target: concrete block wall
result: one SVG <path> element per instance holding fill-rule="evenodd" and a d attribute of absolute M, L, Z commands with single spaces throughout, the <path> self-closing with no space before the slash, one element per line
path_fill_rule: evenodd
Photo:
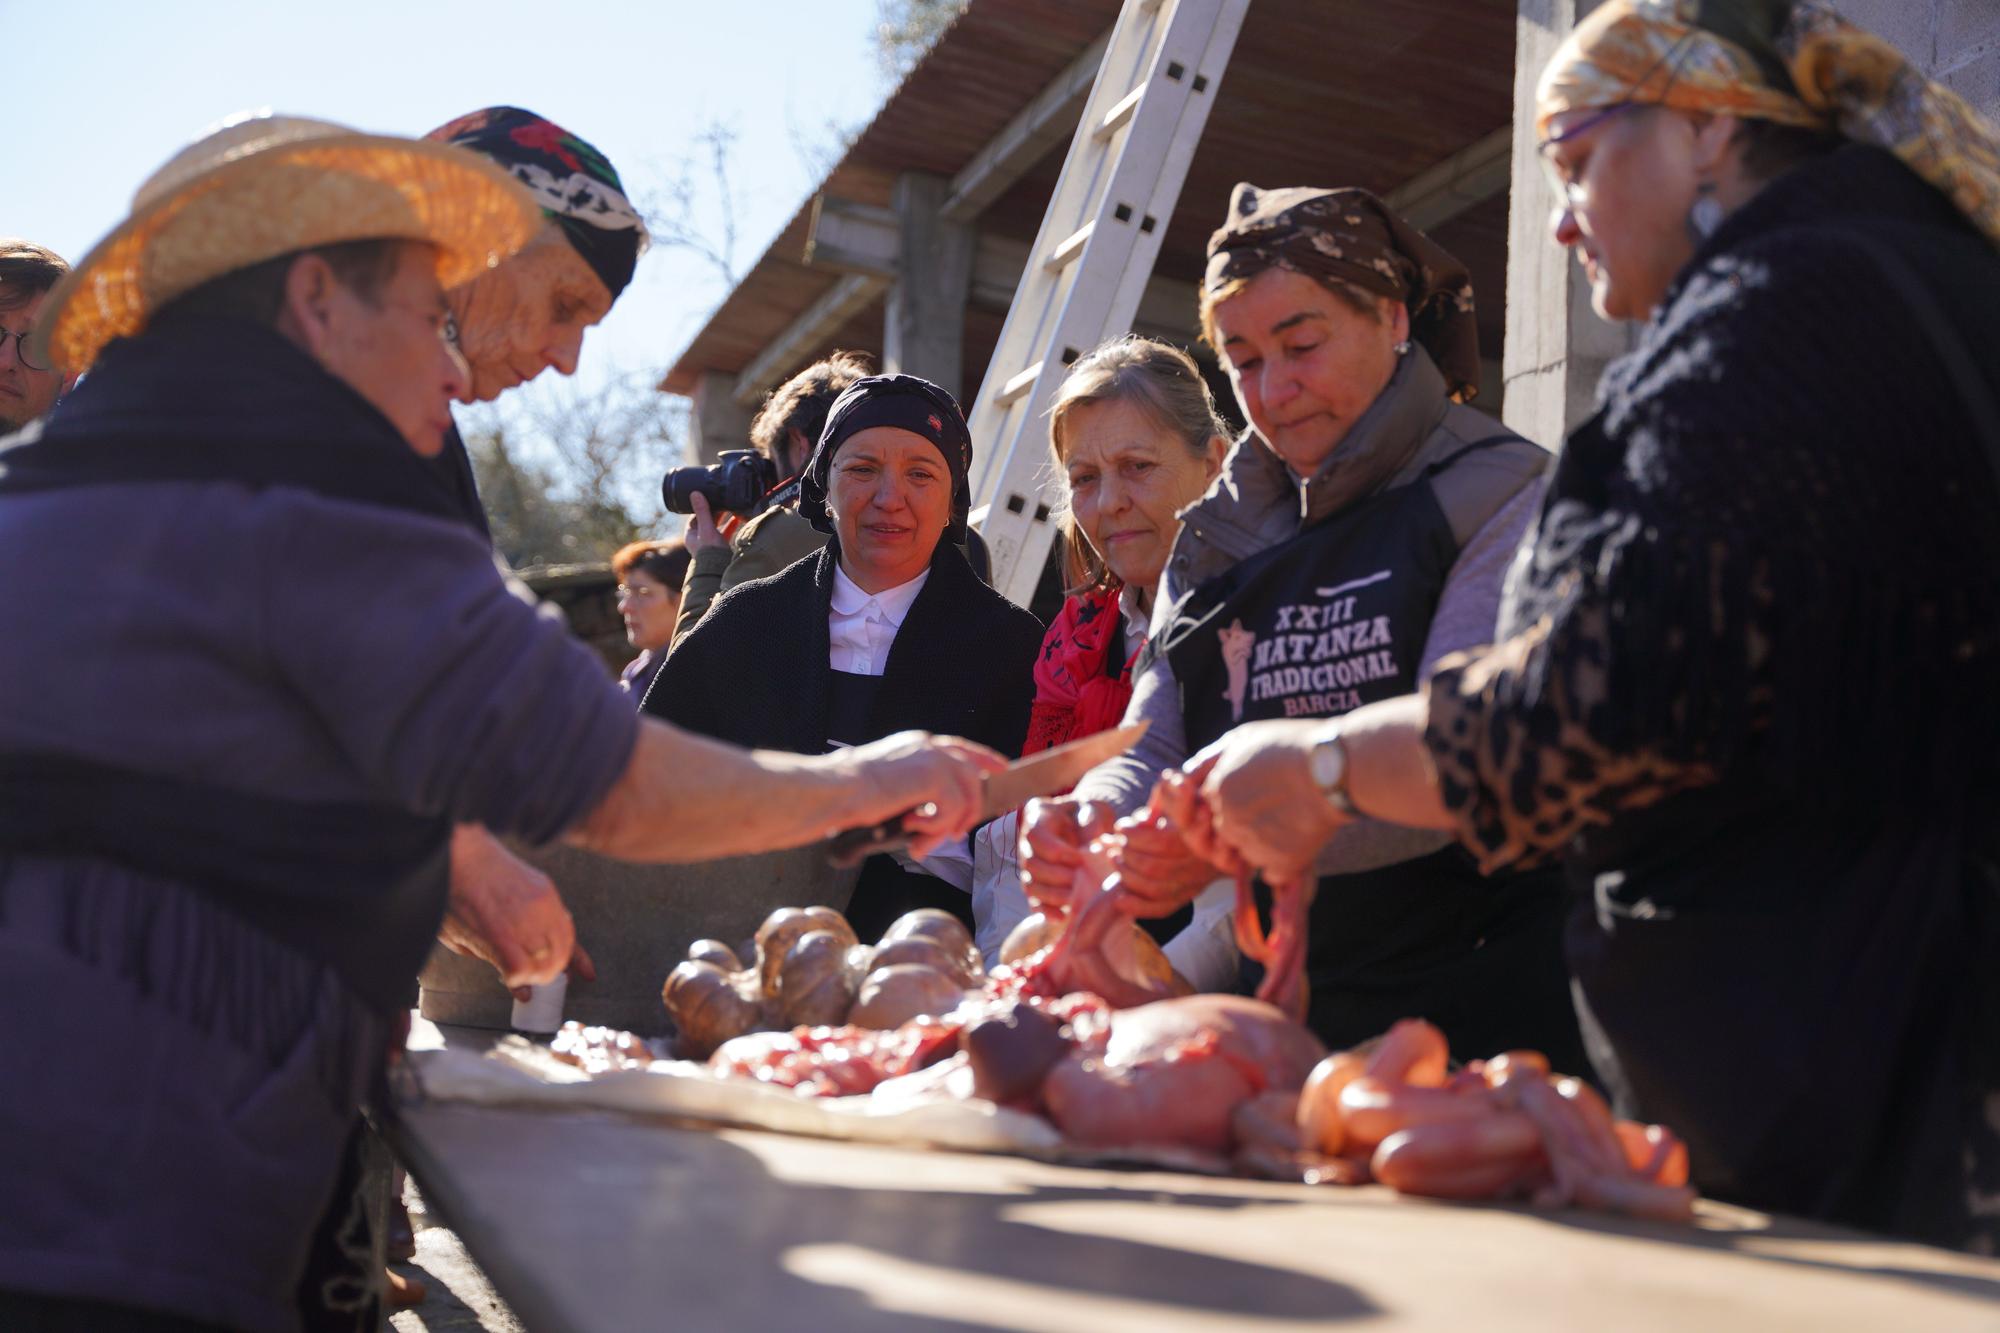
<path fill-rule="evenodd" d="M 2000 122 L 2000 0 L 1834 0 L 1835 7 L 1845 16 L 1895 43 L 1930 75 L 1952 89 L 1988 117 Z"/>

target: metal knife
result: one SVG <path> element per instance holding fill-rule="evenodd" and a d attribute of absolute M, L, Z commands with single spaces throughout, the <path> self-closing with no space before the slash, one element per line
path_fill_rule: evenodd
<path fill-rule="evenodd" d="M 1018 807 L 1031 798 L 1066 791 L 1095 766 L 1129 749 L 1144 733 L 1150 723 L 1142 722 L 1112 729 L 1060 745 L 1011 763 L 1004 771 L 985 775 L 980 821 L 990 820 Z M 906 847 L 910 837 L 904 827 L 911 810 L 876 825 L 844 831 L 829 841 L 827 859 L 836 867 L 849 867 L 874 854 Z"/>

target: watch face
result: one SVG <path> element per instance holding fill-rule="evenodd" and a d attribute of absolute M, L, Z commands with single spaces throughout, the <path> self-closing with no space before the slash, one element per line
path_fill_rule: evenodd
<path fill-rule="evenodd" d="M 1344 778 L 1345 760 L 1344 746 L 1337 736 L 1331 736 L 1314 745 L 1310 757 L 1310 768 L 1315 783 L 1324 791 L 1336 790 L 1340 787 Z"/>

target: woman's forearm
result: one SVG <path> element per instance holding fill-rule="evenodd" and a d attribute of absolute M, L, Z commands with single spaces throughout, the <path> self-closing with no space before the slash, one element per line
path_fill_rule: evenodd
<path fill-rule="evenodd" d="M 842 783 L 824 763 L 805 756 L 741 749 L 647 718 L 624 772 L 600 804 L 567 839 L 594 852 L 627 860 L 682 863 L 794 846 L 813 841 L 842 826 L 846 810 L 854 804 L 853 783 Z"/>
<path fill-rule="evenodd" d="M 1423 695 L 1409 695 L 1363 707 L 1342 717 L 1338 724 L 1346 754 L 1346 792 L 1360 812 L 1381 821 L 1413 828 L 1451 831 L 1456 824 L 1441 797 L 1435 768 L 1424 738 L 1428 717 L 1428 703 Z"/>

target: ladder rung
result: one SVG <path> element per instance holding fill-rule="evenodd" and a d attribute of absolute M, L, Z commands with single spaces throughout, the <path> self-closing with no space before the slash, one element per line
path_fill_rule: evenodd
<path fill-rule="evenodd" d="M 994 400 L 997 405 L 1006 406 L 1011 404 L 1029 391 L 1040 374 L 1042 363 L 1038 361 L 1009 379 L 994 396 Z"/>
<path fill-rule="evenodd" d="M 1043 264 L 1044 269 L 1052 274 L 1059 272 L 1070 264 L 1082 251 L 1093 233 L 1095 224 L 1094 218 L 1062 242 L 1048 255 Z"/>
<path fill-rule="evenodd" d="M 1100 123 L 1093 131 L 1093 138 L 1100 142 L 1107 140 L 1132 119 L 1146 91 L 1146 85 L 1142 83 L 1123 97 L 1105 113 Z"/>

